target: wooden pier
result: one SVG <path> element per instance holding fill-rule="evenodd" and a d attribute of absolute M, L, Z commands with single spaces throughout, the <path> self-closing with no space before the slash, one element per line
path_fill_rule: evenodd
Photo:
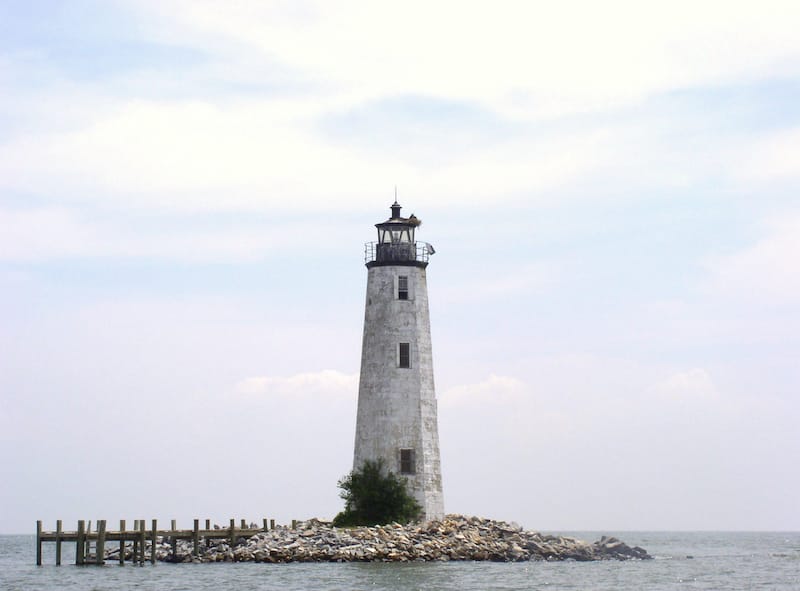
<path fill-rule="evenodd" d="M 235 545 L 237 539 L 241 537 L 249 537 L 261 531 L 275 529 L 275 520 L 263 518 L 261 527 L 253 525 L 248 526 L 243 518 L 237 527 L 236 519 L 231 519 L 228 527 L 211 526 L 210 520 L 205 520 L 205 527 L 201 529 L 199 519 L 194 519 L 193 529 L 176 529 L 176 520 L 171 520 L 171 528 L 167 530 L 158 530 L 157 520 L 153 519 L 148 530 L 144 519 L 134 521 L 133 529 L 126 529 L 126 520 L 120 520 L 119 530 L 108 530 L 106 520 L 98 520 L 95 531 L 91 531 L 91 522 L 78 521 L 77 531 L 63 531 L 61 519 L 56 521 L 56 531 L 43 531 L 41 520 L 37 521 L 36 540 L 36 565 L 42 566 L 42 543 L 52 542 L 56 543 L 55 565 L 62 565 L 62 543 L 75 542 L 75 565 L 93 564 L 100 565 L 104 564 L 107 544 L 117 542 L 119 546 L 118 560 L 120 565 L 124 564 L 129 543 L 131 548 L 131 562 L 142 566 L 147 560 L 154 565 L 156 561 L 157 538 L 168 538 L 171 542 L 174 556 L 177 540 L 193 540 L 193 555 L 200 556 L 200 539 L 229 539 L 231 546 Z M 293 520 L 291 527 L 295 529 L 297 521 Z M 94 544 L 94 555 L 91 554 L 91 544 Z M 147 542 L 151 542 L 147 556 Z"/>

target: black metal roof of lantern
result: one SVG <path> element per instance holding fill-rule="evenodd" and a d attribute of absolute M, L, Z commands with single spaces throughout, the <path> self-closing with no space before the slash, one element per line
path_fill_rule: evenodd
<path fill-rule="evenodd" d="M 429 257 L 435 250 L 428 244 L 415 242 L 415 230 L 422 222 L 412 214 L 407 218 L 401 217 L 401 207 L 396 200 L 391 206 L 391 217 L 386 221 L 375 225 L 378 232 L 378 242 L 368 242 L 365 246 L 365 261 L 367 267 L 391 265 L 398 265 L 427 267 Z"/>

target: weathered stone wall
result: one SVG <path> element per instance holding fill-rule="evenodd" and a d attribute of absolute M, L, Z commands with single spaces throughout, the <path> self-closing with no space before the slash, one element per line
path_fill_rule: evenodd
<path fill-rule="evenodd" d="M 415 475 L 403 475 L 408 481 L 410 490 L 423 508 L 425 519 L 441 519 L 444 514 L 440 462 L 436 400 L 435 395 L 426 272 L 421 266 L 390 266 L 369 267 L 368 274 L 354 458 L 354 469 L 360 467 L 365 460 L 383 459 L 390 470 L 400 474 L 400 448 L 409 448 L 415 451 Z M 410 343 L 411 368 L 399 368 L 398 343 Z M 409 296 L 406 301 L 397 298 L 397 282 L 400 275 L 409 277 Z"/>

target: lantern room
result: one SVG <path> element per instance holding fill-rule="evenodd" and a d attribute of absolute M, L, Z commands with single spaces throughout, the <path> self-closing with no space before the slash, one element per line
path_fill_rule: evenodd
<path fill-rule="evenodd" d="M 401 217 L 401 206 L 395 201 L 391 207 L 391 217 L 387 221 L 376 224 L 378 236 L 377 242 L 367 243 L 365 254 L 367 266 L 384 265 L 390 264 L 399 265 L 427 266 L 429 256 L 433 251 L 427 243 L 422 243 L 418 246 L 415 239 L 415 230 L 422 222 L 413 215 L 407 218 Z"/>

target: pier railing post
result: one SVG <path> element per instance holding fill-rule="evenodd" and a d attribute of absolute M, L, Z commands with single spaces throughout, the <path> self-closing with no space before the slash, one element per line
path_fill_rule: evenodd
<path fill-rule="evenodd" d="M 199 519 L 194 519 L 193 524 L 193 554 L 196 558 L 200 553 L 199 544 Z"/>
<path fill-rule="evenodd" d="M 89 556 L 91 551 L 91 540 L 90 535 L 91 533 L 92 521 L 88 520 L 86 527 L 86 530 L 84 556 L 85 558 Z M 85 559 L 84 562 L 85 564 Z"/>
<path fill-rule="evenodd" d="M 145 561 L 146 541 L 145 519 L 140 519 L 140 529 L 139 533 L 140 537 L 140 549 L 141 547 L 140 556 L 140 566 L 143 566 Z"/>
<path fill-rule="evenodd" d="M 78 527 L 76 539 L 76 565 L 83 565 L 85 561 L 85 520 L 78 520 Z"/>
<path fill-rule="evenodd" d="M 36 525 L 37 529 L 36 534 L 36 565 L 41 567 L 42 563 L 42 543 L 41 539 L 42 529 L 42 521 L 37 519 Z"/>
<path fill-rule="evenodd" d="M 172 533 L 170 537 L 171 550 L 172 554 L 172 560 L 177 563 L 177 540 L 174 534 L 176 527 L 176 521 L 174 518 L 171 522 L 171 531 Z"/>
<path fill-rule="evenodd" d="M 95 561 L 96 565 L 104 565 L 105 549 L 106 525 L 106 520 L 98 520 L 97 525 L 97 539 L 95 547 Z"/>
<path fill-rule="evenodd" d="M 138 533 L 139 521 L 134 519 L 134 529 L 132 547 L 132 562 L 135 567 L 137 563 L 139 552 L 139 537 Z"/>
<path fill-rule="evenodd" d="M 156 554 L 157 534 L 157 520 L 153 518 L 151 525 L 151 552 L 150 561 L 152 565 L 155 565 L 157 556 Z"/>
<path fill-rule="evenodd" d="M 57 520 L 56 524 L 56 565 L 59 566 L 61 565 L 62 553 L 62 543 L 61 539 L 62 529 L 62 520 Z"/>
<path fill-rule="evenodd" d="M 125 542 L 125 538 L 126 520 L 122 519 L 121 518 L 119 527 L 120 531 L 119 552 L 119 564 L 124 566 L 125 558 L 125 551 L 126 547 Z"/>
<path fill-rule="evenodd" d="M 236 541 L 235 530 L 235 519 L 231 518 L 230 520 L 230 524 L 229 539 L 231 550 L 232 550 L 234 546 Z"/>

